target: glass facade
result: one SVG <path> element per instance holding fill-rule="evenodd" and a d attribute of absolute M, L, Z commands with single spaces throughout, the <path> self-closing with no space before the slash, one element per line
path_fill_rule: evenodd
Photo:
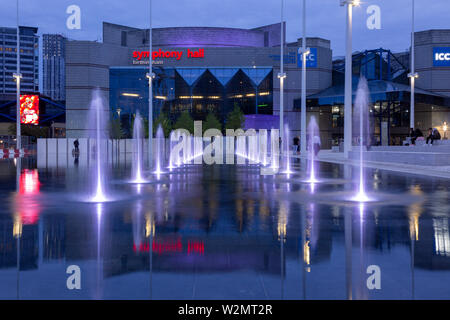
<path fill-rule="evenodd" d="M 223 123 L 228 113 L 233 109 L 235 104 L 239 105 L 244 114 L 273 114 L 273 72 L 272 67 L 235 67 L 193 68 L 189 67 L 183 68 L 174 68 L 154 67 L 155 78 L 153 88 L 153 118 L 157 117 L 160 112 L 166 112 L 173 122 L 185 110 L 189 111 L 195 120 L 204 120 L 209 112 L 214 113 Z M 146 75 L 149 70 L 145 67 L 110 67 L 110 104 L 111 112 L 114 117 L 120 117 L 122 124 L 125 129 L 130 127 L 134 115 L 138 110 L 143 116 L 148 118 L 148 82 Z"/>

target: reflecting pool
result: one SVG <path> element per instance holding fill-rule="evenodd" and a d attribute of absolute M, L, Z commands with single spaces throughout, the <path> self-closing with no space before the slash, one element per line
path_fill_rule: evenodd
<path fill-rule="evenodd" d="M 355 188 L 354 179 L 359 173 L 357 167 L 320 162 L 316 163 L 322 183 L 306 183 L 308 163 L 294 159 L 291 165 L 292 174 L 261 175 L 259 165 L 185 165 L 157 176 L 148 171 L 143 174 L 150 178 L 145 184 L 127 183 L 131 175 L 132 166 L 130 161 L 112 163 L 107 187 L 114 201 L 99 204 L 80 201 L 81 195 L 85 194 L 89 171 L 69 157 L 65 165 L 37 168 L 36 158 L 0 160 L 0 185 L 3 204 L 0 209 L 0 299 L 450 299 L 450 237 L 449 233 L 450 189 L 449 180 L 402 174 L 366 168 L 366 188 L 378 201 L 363 203 L 347 201 Z M 67 285 L 71 272 L 69 266 L 79 267 L 82 288 L 70 290 Z M 374 271 L 378 266 L 380 274 L 379 288 L 369 289 Z"/>

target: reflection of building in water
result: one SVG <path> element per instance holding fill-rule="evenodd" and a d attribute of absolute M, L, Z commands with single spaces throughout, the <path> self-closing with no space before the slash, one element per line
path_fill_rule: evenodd
<path fill-rule="evenodd" d="M 38 265 L 38 230 L 36 225 L 25 225 L 20 222 L 16 221 L 10 216 L 0 215 L 0 268 L 15 268 L 17 265 L 17 240 L 14 235 L 21 235 L 20 244 L 20 270 L 36 269 Z"/>
<path fill-rule="evenodd" d="M 54 215 L 49 215 L 42 217 L 43 221 L 42 223 L 43 225 L 43 261 L 55 260 L 63 259 L 66 255 L 66 239 L 65 235 L 66 231 L 66 224 L 65 215 L 56 214 Z"/>
<path fill-rule="evenodd" d="M 427 269 L 436 270 L 434 269 L 450 270 L 450 246 L 449 223 L 449 218 L 444 216 L 440 217 L 428 217 L 425 219 L 421 219 L 419 228 L 420 230 L 420 235 L 419 239 L 416 243 L 415 252 L 415 266 Z"/>
<path fill-rule="evenodd" d="M 278 274 L 280 270 L 280 254 L 272 237 L 251 237 L 243 239 L 238 235 L 233 236 L 217 235 L 209 235 L 205 237 L 193 236 L 181 236 L 177 234 L 166 234 L 155 237 L 152 247 L 153 253 L 153 272 L 213 272 L 234 271 L 244 269 L 255 270 L 260 272 Z M 148 270 L 149 248 L 148 242 L 135 246 L 128 234 L 116 234 L 114 241 L 115 245 L 111 247 L 107 254 L 108 266 L 105 265 L 105 277 L 142 270 Z M 121 242 L 122 246 L 117 247 Z"/>
<path fill-rule="evenodd" d="M 435 246 L 435 252 L 437 255 L 450 257 L 450 242 L 449 229 L 448 218 L 444 217 L 434 218 L 433 219 L 434 238 Z"/>

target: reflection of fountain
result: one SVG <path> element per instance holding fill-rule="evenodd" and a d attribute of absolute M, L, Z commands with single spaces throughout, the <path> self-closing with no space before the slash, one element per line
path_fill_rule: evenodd
<path fill-rule="evenodd" d="M 161 125 L 159 125 L 156 134 L 156 148 L 157 146 L 156 153 L 156 169 L 154 173 L 158 175 L 163 174 L 162 167 L 164 156 L 164 147 L 163 145 L 165 141 L 164 138 L 164 134 Z"/>
<path fill-rule="evenodd" d="M 142 148 L 143 126 L 143 122 L 138 110 L 135 117 L 133 132 L 133 146 L 134 150 L 133 155 L 133 183 L 144 183 L 145 181 L 142 176 L 142 167 L 143 159 L 142 154 L 143 156 Z"/>
<path fill-rule="evenodd" d="M 368 92 L 368 87 L 366 79 L 362 77 L 359 82 L 355 102 L 355 110 L 357 114 L 359 114 L 359 149 L 360 154 L 359 161 L 359 188 L 358 192 L 353 199 L 354 201 L 363 202 L 370 201 L 370 200 L 365 191 L 364 173 L 363 164 L 363 148 L 369 136 L 368 131 L 369 133 L 368 122 L 369 121 L 368 114 L 369 101 Z"/>
<path fill-rule="evenodd" d="M 309 138 L 310 143 L 309 148 L 310 161 L 309 168 L 309 178 L 308 182 L 312 184 L 319 182 L 318 181 L 316 177 L 315 160 L 315 150 L 314 146 L 315 142 L 315 137 L 318 137 L 319 135 L 318 125 L 314 116 L 312 116 L 309 123 L 308 128 L 309 134 L 310 140 Z"/>
<path fill-rule="evenodd" d="M 103 110 L 103 101 L 98 89 L 93 92 L 93 99 L 92 99 L 89 117 L 95 123 L 91 123 L 90 132 L 94 131 L 95 147 L 94 151 L 96 160 L 95 177 L 95 188 L 94 195 L 91 199 L 92 202 L 103 202 L 108 201 L 105 190 L 105 184 L 106 174 L 103 170 L 106 164 L 105 157 L 106 153 L 102 148 L 102 142 L 105 142 L 105 116 L 100 114 Z"/>
<path fill-rule="evenodd" d="M 145 228 L 142 223 L 143 213 L 142 214 L 143 208 L 142 201 L 138 201 L 136 211 L 132 213 L 133 219 L 132 219 L 133 241 L 133 246 L 135 253 L 139 252 L 143 244 L 143 239 L 145 235 Z"/>
<path fill-rule="evenodd" d="M 102 216 L 103 208 L 101 203 L 97 203 L 96 205 L 97 221 L 97 273 L 95 299 L 101 299 L 102 297 L 102 290 L 103 270 L 103 262 L 101 249 L 102 237 L 101 233 L 102 229 Z"/>

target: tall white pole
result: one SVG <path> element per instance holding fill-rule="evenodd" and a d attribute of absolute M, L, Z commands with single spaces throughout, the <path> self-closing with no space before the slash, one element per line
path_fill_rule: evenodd
<path fill-rule="evenodd" d="M 306 59 L 307 55 L 306 42 L 306 0 L 303 0 L 303 26 L 302 49 L 302 70 L 301 93 L 301 135 L 300 140 L 301 154 L 306 156 L 306 129 L 307 131 L 306 124 Z"/>
<path fill-rule="evenodd" d="M 284 132 L 284 122 L 283 124 L 284 118 L 284 77 L 285 79 L 286 75 L 284 72 L 284 25 L 283 21 L 284 17 L 284 0 L 281 0 L 281 30 L 280 35 L 281 33 L 280 54 L 280 72 L 278 76 L 280 80 L 280 137 L 282 141 L 282 143 L 286 143 L 283 140 Z"/>
<path fill-rule="evenodd" d="M 150 0 L 149 3 L 150 7 L 149 12 L 149 72 L 147 76 L 149 83 L 149 116 L 148 116 L 149 142 L 148 148 L 149 154 L 149 166 L 152 167 L 153 165 L 153 135 L 153 101 L 152 82 L 153 78 L 152 63 L 152 0 Z"/>
<path fill-rule="evenodd" d="M 345 88 L 344 111 L 344 154 L 347 158 L 352 148 L 352 3 L 346 1 L 347 11 L 346 41 L 345 73 Z"/>
<path fill-rule="evenodd" d="M 16 99 L 17 103 L 16 112 L 16 147 L 20 152 L 21 146 L 21 138 L 20 115 L 20 83 L 21 79 L 20 68 L 20 41 L 19 18 L 19 0 L 17 0 L 17 53 L 16 57 L 17 61 L 16 66 L 17 70 L 15 75 L 14 76 L 16 79 Z"/>
<path fill-rule="evenodd" d="M 410 106 L 410 128 L 415 128 L 415 80 L 417 76 L 415 72 L 415 36 L 414 32 L 415 28 L 414 24 L 415 14 L 415 0 L 412 0 L 412 19 L 411 42 L 411 72 L 409 76 L 410 78 L 411 89 Z"/>

